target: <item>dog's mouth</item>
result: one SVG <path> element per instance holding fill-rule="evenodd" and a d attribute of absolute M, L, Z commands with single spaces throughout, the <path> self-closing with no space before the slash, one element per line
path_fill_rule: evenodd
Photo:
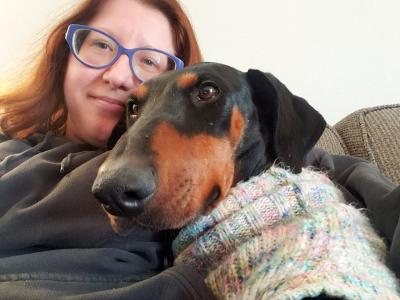
<path fill-rule="evenodd" d="M 132 218 L 121 217 L 113 215 L 108 214 L 113 230 L 119 234 L 124 235 L 128 233 L 134 227 L 138 227 L 155 231 L 168 230 L 180 229 L 195 219 L 196 215 L 189 216 L 185 219 L 181 218 L 183 217 L 172 218 L 169 216 L 162 213 L 159 209 L 157 210 L 153 210 L 145 211 L 141 214 L 136 217 Z"/>
<path fill-rule="evenodd" d="M 134 227 L 138 225 L 135 219 L 132 219 L 118 216 L 110 214 L 106 211 L 113 231 L 122 236 L 124 236 L 128 234 Z"/>
<path fill-rule="evenodd" d="M 109 197 L 101 197 L 101 195 L 96 195 L 104 210 L 109 214 L 114 216 L 123 218 L 132 219 L 141 214 L 144 210 L 146 206 L 146 203 L 150 201 L 153 195 L 153 193 L 147 197 L 143 199 L 138 200 L 132 196 L 127 196 L 123 199 L 112 199 Z"/>
<path fill-rule="evenodd" d="M 115 203 L 101 204 L 106 211 L 111 221 L 113 229 L 118 233 L 123 235 L 130 231 L 131 228 L 135 226 L 152 230 L 179 229 L 191 222 L 201 215 L 209 213 L 217 205 L 222 194 L 221 189 L 218 185 L 214 185 L 207 197 L 202 201 L 203 205 L 197 209 L 199 209 L 197 213 L 192 210 L 190 214 L 186 213 L 182 214 L 177 210 L 171 210 L 166 207 L 162 209 L 156 205 L 151 204 L 144 206 L 143 211 L 135 216 L 128 217 L 124 215 L 121 209 Z M 160 202 L 167 203 L 165 200 L 159 200 L 155 202 Z M 186 198 L 184 201 L 190 202 Z"/>
<path fill-rule="evenodd" d="M 221 195 L 221 189 L 219 186 L 215 185 L 212 189 L 208 196 L 205 200 L 204 202 L 205 204 L 204 209 L 206 214 L 208 212 L 216 206 Z"/>
<path fill-rule="evenodd" d="M 123 214 L 122 210 L 114 204 L 101 204 L 102 208 L 109 214 L 115 216 L 122 216 Z"/>

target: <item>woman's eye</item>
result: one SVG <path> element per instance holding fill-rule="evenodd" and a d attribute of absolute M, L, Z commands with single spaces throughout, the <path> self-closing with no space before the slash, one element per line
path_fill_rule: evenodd
<path fill-rule="evenodd" d="M 101 50 L 108 50 L 112 51 L 113 50 L 111 46 L 107 43 L 102 41 L 94 41 L 93 44 L 95 47 Z"/>
<path fill-rule="evenodd" d="M 150 66 L 157 65 L 149 58 L 143 58 L 142 60 L 143 64 L 145 64 Z"/>
<path fill-rule="evenodd" d="M 159 68 L 159 63 L 155 59 L 148 57 L 142 57 L 140 61 L 140 67 L 148 71 L 153 70 L 158 70 Z"/>
<path fill-rule="evenodd" d="M 204 101 L 210 100 L 219 95 L 220 91 L 216 85 L 212 83 L 203 83 L 199 88 L 197 97 L 201 100 L 206 100 Z"/>

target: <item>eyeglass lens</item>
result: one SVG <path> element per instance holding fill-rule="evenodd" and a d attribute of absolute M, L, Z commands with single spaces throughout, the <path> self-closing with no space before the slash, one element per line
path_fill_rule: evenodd
<path fill-rule="evenodd" d="M 76 56 L 84 63 L 90 66 L 99 68 L 109 66 L 119 53 L 119 46 L 113 39 L 102 33 L 88 29 L 77 29 L 73 36 L 73 50 Z M 176 66 L 175 62 L 166 54 L 153 50 L 137 50 L 131 58 L 130 63 L 135 75 L 144 81 L 170 70 L 174 70 Z"/>

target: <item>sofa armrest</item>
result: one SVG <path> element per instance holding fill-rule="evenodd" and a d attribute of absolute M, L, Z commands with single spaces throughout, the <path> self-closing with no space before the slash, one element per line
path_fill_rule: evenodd
<path fill-rule="evenodd" d="M 375 163 L 380 170 L 397 184 L 400 184 L 400 104 L 392 104 L 362 109 L 355 112 L 346 117 L 337 123 L 334 127 L 343 140 L 350 155 L 360 157 Z"/>
<path fill-rule="evenodd" d="M 347 116 L 332 127 L 328 126 L 316 146 L 321 148 L 332 154 L 341 154 L 350 155 L 362 158 L 373 163 L 389 178 L 396 184 L 400 184 L 400 104 L 393 104 L 361 109 Z"/>

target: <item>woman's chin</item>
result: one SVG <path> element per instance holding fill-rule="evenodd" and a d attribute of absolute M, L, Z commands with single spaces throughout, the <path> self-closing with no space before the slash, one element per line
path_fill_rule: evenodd
<path fill-rule="evenodd" d="M 107 142 L 111 134 L 112 128 L 110 129 L 105 131 L 104 129 L 97 131 L 98 135 L 95 133 L 88 139 L 88 143 L 93 146 L 104 149 L 107 147 Z"/>

